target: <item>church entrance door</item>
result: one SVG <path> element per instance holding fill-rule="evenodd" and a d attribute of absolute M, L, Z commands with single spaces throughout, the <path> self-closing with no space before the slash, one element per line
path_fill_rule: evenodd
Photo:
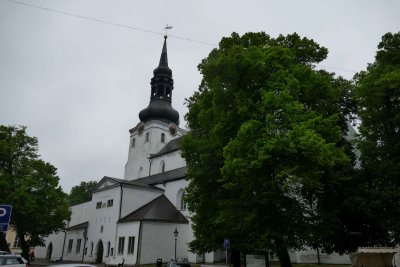
<path fill-rule="evenodd" d="M 52 254 L 53 246 L 51 242 L 50 243 L 48 246 L 46 254 L 46 259 L 50 260 L 52 256 Z"/>
<path fill-rule="evenodd" d="M 101 240 L 100 239 L 97 245 L 97 250 L 96 250 L 97 252 L 96 263 L 102 263 L 103 255 L 103 253 L 104 249 L 103 244 Z"/>

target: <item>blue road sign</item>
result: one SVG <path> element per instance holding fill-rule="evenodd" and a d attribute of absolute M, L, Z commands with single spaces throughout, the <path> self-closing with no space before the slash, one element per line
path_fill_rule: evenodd
<path fill-rule="evenodd" d="M 230 239 L 226 239 L 225 237 L 224 242 L 224 249 L 229 249 L 230 247 Z"/>
<path fill-rule="evenodd" d="M 6 232 L 7 230 L 11 215 L 12 207 L 11 205 L 0 205 L 0 231 L 2 232 Z"/>

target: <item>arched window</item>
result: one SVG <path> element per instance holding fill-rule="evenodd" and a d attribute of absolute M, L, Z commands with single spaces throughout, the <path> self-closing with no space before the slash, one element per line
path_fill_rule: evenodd
<path fill-rule="evenodd" d="M 143 171 L 143 167 L 140 167 L 138 171 L 138 177 L 139 179 L 142 175 Z"/>
<path fill-rule="evenodd" d="M 148 142 L 149 140 L 149 132 L 147 132 L 145 138 L 145 142 Z"/>
<path fill-rule="evenodd" d="M 90 255 L 93 255 L 93 250 L 94 246 L 93 242 L 91 242 L 90 249 Z"/>
<path fill-rule="evenodd" d="M 185 200 L 185 193 L 184 189 L 181 188 L 178 192 L 177 195 L 176 201 L 176 205 L 177 209 L 182 210 L 183 210 L 183 211 L 187 209 L 186 203 Z"/>
<path fill-rule="evenodd" d="M 160 166 L 160 172 L 163 173 L 165 172 L 165 162 L 163 161 L 161 161 Z"/>
<path fill-rule="evenodd" d="M 183 192 L 181 198 L 180 205 L 180 209 L 182 210 L 186 210 L 186 207 L 187 209 L 185 198 L 186 194 L 187 193 Z"/>
<path fill-rule="evenodd" d="M 171 96 L 171 91 L 170 87 L 167 87 L 166 90 L 167 97 L 170 98 Z"/>
<path fill-rule="evenodd" d="M 107 244 L 107 250 L 106 255 L 107 257 L 110 256 L 110 247 L 111 249 L 110 245 L 110 241 L 108 241 Z"/>
<path fill-rule="evenodd" d="M 158 92 L 157 92 L 159 96 L 162 96 L 163 94 L 164 89 L 162 85 L 159 85 L 157 89 Z"/>
<path fill-rule="evenodd" d="M 102 224 L 100 228 L 100 233 L 103 233 L 104 228 Z"/>
<path fill-rule="evenodd" d="M 163 142 L 164 144 L 165 140 L 165 133 L 161 133 L 161 142 Z"/>

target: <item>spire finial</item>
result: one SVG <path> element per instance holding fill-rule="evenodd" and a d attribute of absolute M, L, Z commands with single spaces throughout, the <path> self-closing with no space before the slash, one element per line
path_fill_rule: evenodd
<path fill-rule="evenodd" d="M 167 35 L 164 35 L 164 42 L 161 54 L 159 65 L 159 67 L 166 66 L 168 69 L 168 62 L 167 49 L 167 45 L 166 41 L 167 39 Z M 168 26 L 171 27 L 173 26 Z M 165 28 L 167 28 L 166 26 Z"/>
<path fill-rule="evenodd" d="M 166 23 L 166 27 L 164 27 L 165 31 L 165 33 L 164 38 L 167 39 L 168 35 L 168 34 L 167 30 L 170 29 L 172 29 L 173 26 L 171 26 L 167 24 Z"/>

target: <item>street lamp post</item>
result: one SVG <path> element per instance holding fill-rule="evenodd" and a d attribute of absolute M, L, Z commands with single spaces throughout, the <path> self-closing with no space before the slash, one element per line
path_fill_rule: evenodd
<path fill-rule="evenodd" d="M 177 239 L 179 232 L 178 232 L 176 227 L 174 232 L 173 232 L 175 239 L 175 255 L 174 259 L 178 258 L 177 257 L 176 255 L 177 249 Z"/>

